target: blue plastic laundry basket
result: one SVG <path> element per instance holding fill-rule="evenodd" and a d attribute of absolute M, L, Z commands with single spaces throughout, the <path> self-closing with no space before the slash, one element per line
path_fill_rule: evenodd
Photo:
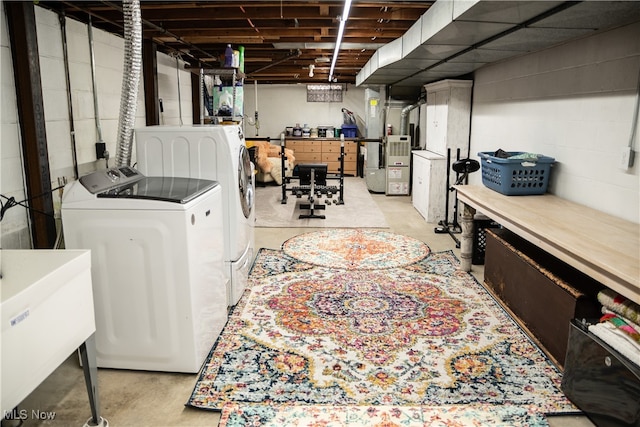
<path fill-rule="evenodd" d="M 550 177 L 551 165 L 555 162 L 554 158 L 540 155 L 535 159 L 512 159 L 495 157 L 492 152 L 479 152 L 478 154 L 481 160 L 482 174 L 482 181 L 485 186 L 502 194 L 507 195 L 535 195 L 544 194 L 547 190 Z M 507 152 L 511 156 L 515 156 L 525 154 L 522 152 Z"/>

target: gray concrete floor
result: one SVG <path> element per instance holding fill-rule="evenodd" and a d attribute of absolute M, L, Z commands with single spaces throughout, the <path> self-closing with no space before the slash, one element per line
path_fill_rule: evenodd
<path fill-rule="evenodd" d="M 129 426 L 172 426 L 216 426 L 220 417 L 217 413 L 185 407 L 198 375 L 117 370 L 113 369 L 100 369 L 98 375 L 101 412 L 112 427 Z M 28 414 L 23 426 L 82 426 L 91 416 L 82 372 L 74 353 L 18 407 Z M 396 196 L 372 195 L 384 213 L 392 231 L 419 239 L 427 243 L 433 252 L 453 249 L 459 258 L 459 252 L 449 234 L 434 234 L 435 224 L 426 223 L 413 207 L 409 196 Z M 308 228 L 255 228 L 255 247 L 279 249 L 284 241 L 291 237 L 315 230 Z M 583 416 L 563 416 L 550 418 L 551 427 L 593 427 L 592 423 Z M 31 418 L 32 410 L 55 415 L 53 421 L 41 421 Z M 483 278 L 483 266 L 474 266 L 472 272 L 481 283 Z"/>

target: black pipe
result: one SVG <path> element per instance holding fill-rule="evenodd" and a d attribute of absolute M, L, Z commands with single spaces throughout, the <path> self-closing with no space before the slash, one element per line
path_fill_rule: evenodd
<path fill-rule="evenodd" d="M 450 179 L 451 157 L 451 149 L 447 147 L 447 157 L 446 180 L 446 186 L 445 209 L 445 215 L 444 224 L 448 229 L 449 219 L 449 199 Z"/>
<path fill-rule="evenodd" d="M 286 159 L 285 150 L 285 138 L 283 133 L 281 136 L 281 151 L 280 155 L 281 159 L 281 167 L 282 181 L 281 185 L 282 191 L 282 197 L 281 204 L 286 204 L 287 202 L 286 174 L 286 168 L 285 163 Z"/>
<path fill-rule="evenodd" d="M 454 214 L 452 224 L 454 228 L 454 233 L 459 228 L 459 224 L 457 218 L 458 214 L 458 210 L 457 193 L 455 195 L 454 209 L 453 214 Z M 460 148 L 457 148 L 456 158 L 456 162 L 460 160 Z M 456 173 L 456 181 L 457 183 L 459 177 L 459 173 L 457 171 Z M 455 190 L 452 185 L 450 189 L 450 191 L 455 191 Z"/>
<path fill-rule="evenodd" d="M 345 158 L 344 149 L 344 140 L 341 141 L 340 158 L 340 165 L 339 188 L 339 196 L 337 204 L 342 205 L 344 204 L 344 156 Z"/>

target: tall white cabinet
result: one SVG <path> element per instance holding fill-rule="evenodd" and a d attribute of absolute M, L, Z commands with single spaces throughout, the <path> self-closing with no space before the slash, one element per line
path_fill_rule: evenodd
<path fill-rule="evenodd" d="M 446 158 L 438 154 L 424 150 L 411 152 L 413 156 L 412 195 L 412 203 L 415 208 L 423 217 L 427 222 L 436 223 L 440 220 L 444 219 L 445 207 L 445 194 L 444 190 L 446 186 Z"/>
<path fill-rule="evenodd" d="M 453 220 L 452 214 L 456 195 L 449 193 L 449 218 L 445 218 L 447 193 L 446 176 L 448 168 L 450 172 L 450 186 L 455 180 L 455 173 L 450 170 L 452 164 L 456 159 L 458 149 L 460 149 L 460 158 L 468 158 L 471 112 L 471 97 L 473 81 L 468 80 L 454 80 L 448 79 L 424 85 L 427 97 L 425 130 L 426 129 L 425 150 L 413 152 L 412 202 L 414 206 L 428 222 L 437 223 L 444 220 L 450 224 Z M 447 152 L 450 148 L 450 161 L 447 161 Z"/>
<path fill-rule="evenodd" d="M 473 81 L 467 80 L 452 80 L 448 79 L 428 84 L 424 86 L 427 95 L 426 112 L 426 149 L 446 157 L 447 149 L 451 149 L 451 157 L 455 158 L 457 148 L 461 150 L 461 158 L 466 158 L 468 154 L 471 112 L 471 94 Z"/>

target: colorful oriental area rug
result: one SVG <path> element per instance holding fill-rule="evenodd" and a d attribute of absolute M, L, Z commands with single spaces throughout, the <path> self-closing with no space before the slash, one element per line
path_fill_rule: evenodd
<path fill-rule="evenodd" d="M 519 426 L 547 426 L 544 414 L 577 411 L 560 390 L 561 374 L 471 275 L 458 269 L 458 261 L 452 252 L 433 253 L 419 240 L 380 230 L 335 229 L 305 234 L 286 241 L 282 250 L 260 249 L 249 278 L 249 287 L 231 315 L 224 330 L 205 363 L 187 405 L 221 411 L 221 426 L 266 425 L 327 425 L 350 426 L 366 425 Z"/>

